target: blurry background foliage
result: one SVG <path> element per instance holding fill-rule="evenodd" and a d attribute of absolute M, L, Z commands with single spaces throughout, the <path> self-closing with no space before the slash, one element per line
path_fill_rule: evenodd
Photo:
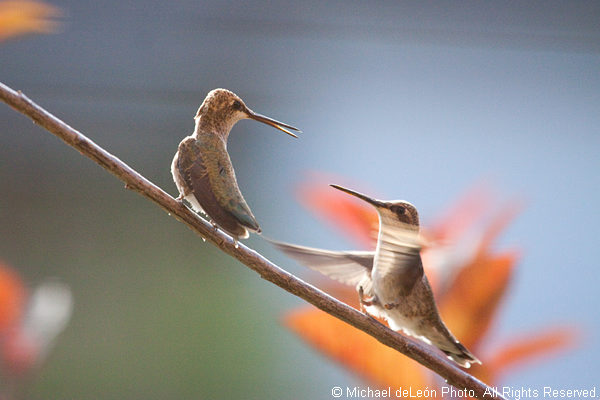
<path fill-rule="evenodd" d="M 252 109 L 300 127 L 305 132 L 298 141 L 248 120 L 238 123 L 231 135 L 229 149 L 244 194 L 268 237 L 328 248 L 342 248 L 351 245 L 326 228 L 294 200 L 293 189 L 309 169 L 330 172 L 369 184 L 383 198 L 404 198 L 416 204 L 425 222 L 478 179 L 491 180 L 509 195 L 524 196 L 528 207 L 502 238 L 502 244 L 517 244 L 524 254 L 495 334 L 501 336 L 530 327 L 579 320 L 588 333 L 579 351 L 507 379 L 505 385 L 579 387 L 593 385 L 600 362 L 597 267 L 599 223 L 600 73 L 600 2 L 459 3 L 401 2 L 374 4 L 369 2 L 107 1 L 54 1 L 17 17 L 0 12 L 0 72 L 0 80 L 26 94 L 173 194 L 177 194 L 168 168 L 180 139 L 192 131 L 195 111 L 210 88 L 225 87 L 237 92 Z M 123 188 L 122 183 L 4 105 L 0 112 L 0 258 L 14 267 L 32 284 L 54 275 L 71 285 L 75 302 L 73 318 L 31 388 L 31 398 L 141 399 L 184 398 L 329 398 L 331 386 L 357 385 L 357 378 L 311 350 L 280 325 L 280 315 L 302 303 L 215 250 L 155 206 Z M 307 272 L 254 236 L 247 243 L 302 277 Z M 53 31 L 51 35 L 22 35 Z"/>

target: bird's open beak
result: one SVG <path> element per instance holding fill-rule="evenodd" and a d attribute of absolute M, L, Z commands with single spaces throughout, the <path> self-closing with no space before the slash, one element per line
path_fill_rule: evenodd
<path fill-rule="evenodd" d="M 376 207 L 377 208 L 383 208 L 385 207 L 385 203 L 379 200 L 370 197 L 358 192 L 354 191 L 351 190 L 338 185 L 333 184 L 329 185 L 334 188 L 349 194 L 358 198 Z"/>
<path fill-rule="evenodd" d="M 293 137 L 297 138 L 298 136 L 288 130 L 289 129 L 296 131 L 301 132 L 299 129 L 287 124 L 278 121 L 260 114 L 254 112 L 248 109 L 248 118 L 264 123 L 282 131 Z"/>

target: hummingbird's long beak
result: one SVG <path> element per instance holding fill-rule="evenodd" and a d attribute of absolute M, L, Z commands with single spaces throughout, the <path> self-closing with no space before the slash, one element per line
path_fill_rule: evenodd
<path fill-rule="evenodd" d="M 293 137 L 297 138 L 297 135 L 284 128 L 286 128 L 300 132 L 302 132 L 299 129 L 287 124 L 278 121 L 260 114 L 254 112 L 248 109 L 247 112 L 249 118 L 266 124 L 271 126 L 284 132 Z"/>
<path fill-rule="evenodd" d="M 339 190 L 356 197 L 376 207 L 377 208 L 383 208 L 385 207 L 385 203 L 379 200 L 370 197 L 363 194 L 343 187 L 338 185 L 333 184 L 329 185 L 334 188 Z"/>

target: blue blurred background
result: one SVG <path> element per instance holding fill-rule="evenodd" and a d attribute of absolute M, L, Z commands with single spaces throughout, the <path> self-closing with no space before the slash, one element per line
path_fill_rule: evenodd
<path fill-rule="evenodd" d="M 343 184 L 367 184 L 382 198 L 403 198 L 417 205 L 425 223 L 434 219 L 470 186 L 485 179 L 498 189 L 499 196 L 526 199 L 526 207 L 502 238 L 500 248 L 518 247 L 523 255 L 493 338 L 500 338 L 554 324 L 572 324 L 584 328 L 584 339 L 576 350 L 505 378 L 510 386 L 576 388 L 596 385 L 600 359 L 598 299 L 600 127 L 600 2 L 421 2 L 121 1 L 52 1 L 65 12 L 61 33 L 26 37 L 0 43 L 0 81 L 26 94 L 175 196 L 169 166 L 180 140 L 192 132 L 194 114 L 209 89 L 223 86 L 239 94 L 252 109 L 301 128 L 304 132 L 297 141 L 261 124 L 243 120 L 234 129 L 228 145 L 242 191 L 268 237 L 331 249 L 350 246 L 299 204 L 294 195 L 295 186 L 315 170 L 347 177 Z M 29 391 L 32 398 L 156 399 L 171 398 L 330 398 L 330 387 L 360 384 L 358 378 L 310 349 L 280 324 L 283 313 L 305 303 L 280 290 L 217 250 L 85 158 L 8 107 L 0 105 L 0 258 L 17 268 L 31 284 L 53 275 L 71 284 L 75 301 L 74 317 Z M 268 246 L 259 236 L 246 242 L 297 275 L 308 277 L 308 272 Z"/>

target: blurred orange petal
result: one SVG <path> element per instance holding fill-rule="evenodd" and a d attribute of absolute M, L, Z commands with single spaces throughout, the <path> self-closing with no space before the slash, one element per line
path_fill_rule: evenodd
<path fill-rule="evenodd" d="M 410 387 L 414 390 L 432 387 L 431 376 L 426 370 L 413 360 L 382 344 L 367 334 L 319 310 L 312 308 L 304 308 L 290 313 L 285 317 L 285 324 L 310 344 L 325 354 L 379 387 L 405 388 Z"/>
<path fill-rule="evenodd" d="M 443 317 L 450 329 L 461 342 L 469 348 L 475 349 L 480 340 L 487 332 L 493 320 L 497 314 L 498 307 L 506 292 L 518 257 L 516 253 L 506 253 L 498 256 L 485 256 L 479 257 L 459 271 L 453 283 L 438 304 Z"/>
<path fill-rule="evenodd" d="M 9 0 L 5 1 L 0 1 L 0 42 L 6 39 L 31 33 L 52 33 L 57 31 L 60 26 L 60 22 L 55 19 L 63 14 L 60 9 L 44 2 L 31 0 Z"/>
<path fill-rule="evenodd" d="M 302 203 L 308 208 L 315 212 L 325 220 L 329 222 L 342 233 L 362 247 L 366 246 L 371 247 L 374 245 L 378 226 L 378 217 L 374 208 L 356 199 L 329 186 L 321 175 L 315 175 L 315 178 L 306 183 L 300 185 L 297 190 L 297 194 Z M 324 182 L 318 185 L 315 181 Z M 338 181 L 336 178 L 331 181 Z"/>
<path fill-rule="evenodd" d="M 544 328 L 544 330 L 521 335 L 513 340 L 487 362 L 489 367 L 497 375 L 505 374 L 513 371 L 516 367 L 520 367 L 529 362 L 533 362 L 540 358 L 547 357 L 559 351 L 575 346 L 580 338 L 580 334 L 575 329 L 571 328 L 560 327 L 552 329 Z"/>
<path fill-rule="evenodd" d="M 19 276 L 12 270 L 0 262 L 0 333 L 4 333 L 9 328 L 16 324 L 20 320 L 26 295 L 26 290 Z"/>

